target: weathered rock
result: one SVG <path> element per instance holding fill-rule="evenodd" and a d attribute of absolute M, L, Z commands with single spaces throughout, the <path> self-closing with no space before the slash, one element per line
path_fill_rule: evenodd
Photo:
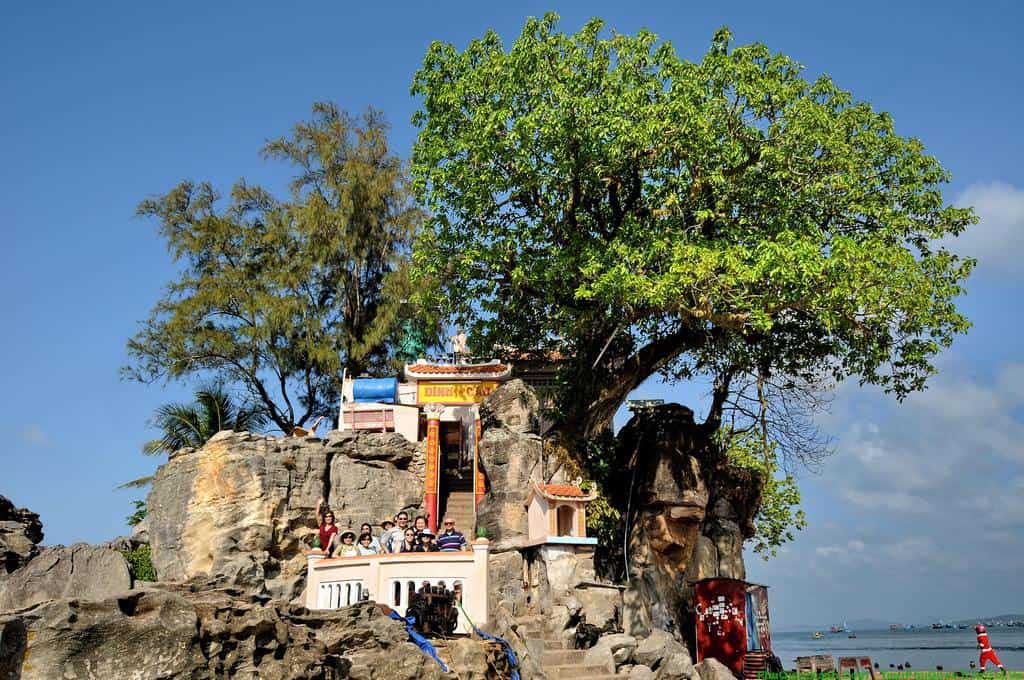
<path fill-rule="evenodd" d="M 598 667 L 606 669 L 608 673 L 614 673 L 616 667 L 614 658 L 610 649 L 607 645 L 595 645 L 587 649 L 584 655 L 583 664 L 587 666 Z"/>
<path fill-rule="evenodd" d="M 526 610 L 526 592 L 523 586 L 523 558 L 520 552 L 516 551 L 507 552 L 489 555 L 488 564 L 488 612 L 494 612 L 503 602 L 505 607 L 510 609 L 510 613 L 514 615 Z"/>
<path fill-rule="evenodd" d="M 686 581 L 692 583 L 705 578 L 719 577 L 719 554 L 715 542 L 704 535 L 698 535 L 696 540 L 686 572 Z"/>
<path fill-rule="evenodd" d="M 582 605 L 579 614 L 586 622 L 601 628 L 613 627 L 618 628 L 621 620 L 622 598 L 620 590 L 613 586 L 604 587 L 593 585 L 585 587 L 577 587 L 574 592 L 574 599 Z"/>
<path fill-rule="evenodd" d="M 402 469 L 408 468 L 415 454 L 416 444 L 407 441 L 400 433 L 370 433 L 334 430 L 328 433 L 325 438 L 325 444 L 330 450 L 334 450 L 353 460 L 388 462 Z"/>
<path fill-rule="evenodd" d="M 160 592 L 137 592 L 101 601 L 58 600 L 46 602 L 0 619 L 0 631 L 24 631 L 25 640 L 15 652 L 7 677 L 29 680 L 49 680 L 53 678 L 119 678 L 123 677 L 181 679 L 205 677 L 206 661 L 201 650 L 197 633 L 198 619 L 192 606 L 182 597 Z"/>
<path fill-rule="evenodd" d="M 664 658 L 655 675 L 656 680 L 694 680 L 697 676 L 697 671 L 688 652 L 684 651 L 680 651 L 670 654 Z"/>
<path fill-rule="evenodd" d="M 37 544 L 43 540 L 43 527 L 38 515 L 25 508 L 16 508 L 8 498 L 0 495 L 0 574 L 12 572 L 24 565 L 38 553 Z"/>
<path fill-rule="evenodd" d="M 707 426 L 694 422 L 693 411 L 675 403 L 639 412 L 619 433 L 616 457 L 624 468 L 635 462 L 634 484 L 609 490 L 616 507 L 626 508 L 628 491 L 634 493 L 634 511 L 627 554 L 631 588 L 627 616 L 629 630 L 658 629 L 674 632 L 693 628 L 693 577 L 704 574 L 742 577 L 742 540 L 754 534 L 752 520 L 760 501 L 760 484 L 755 472 L 732 467 Z"/>
<path fill-rule="evenodd" d="M 363 461 L 350 458 L 344 455 L 334 455 L 329 469 L 331 483 L 328 501 L 339 525 L 356 529 L 365 520 L 376 526 L 384 519 L 393 517 L 398 511 L 405 511 L 411 515 L 418 514 L 423 496 L 423 485 L 410 471 L 398 469 L 394 464 L 384 461 Z M 398 439 L 408 444 L 399 434 Z M 361 439 L 368 438 L 364 434 Z"/>
<path fill-rule="evenodd" d="M 132 528 L 131 537 L 132 542 L 138 545 L 149 544 L 149 518 L 148 516 L 144 518 Z"/>
<path fill-rule="evenodd" d="M 480 406 L 481 425 L 484 430 L 501 428 L 513 433 L 526 434 L 539 434 L 540 419 L 539 414 L 540 410 L 539 401 L 533 389 L 518 378 L 506 382 L 484 399 Z"/>
<path fill-rule="evenodd" d="M 736 680 L 730 669 L 716 659 L 708 658 L 696 665 L 695 668 L 701 680 Z"/>
<path fill-rule="evenodd" d="M 631 667 L 628 672 L 628 678 L 631 680 L 654 680 L 655 676 L 654 671 L 648 666 L 641 664 L 636 664 Z"/>
<path fill-rule="evenodd" d="M 409 463 L 414 447 L 398 435 L 374 433 L 349 434 L 322 441 L 316 438 L 283 438 L 227 431 L 216 434 L 202 449 L 179 451 L 157 471 L 148 500 L 149 537 L 158 578 L 176 582 L 204 574 L 223 574 L 242 583 L 255 584 L 282 575 L 300 575 L 306 564 L 302 557 L 316 531 L 315 509 L 318 498 L 326 496 L 340 526 L 357 525 L 364 521 L 376 523 L 402 509 L 417 510 L 423 490 L 415 475 L 396 466 L 393 461 Z"/>
<path fill-rule="evenodd" d="M 584 665 L 603 665 L 607 658 L 606 653 L 611 657 L 615 665 L 621 665 L 629 662 L 638 643 L 635 637 L 619 633 L 612 633 L 600 637 L 595 645 L 586 651 L 584 658 Z"/>
<path fill-rule="evenodd" d="M 687 647 L 664 630 L 653 630 L 647 637 L 639 640 L 637 647 L 633 654 L 633 660 L 637 663 L 653 668 L 658 668 L 666 658 L 674 654 L 683 653 L 689 658 Z"/>
<path fill-rule="evenodd" d="M 517 656 L 520 668 L 520 673 L 523 680 L 545 680 L 547 676 L 542 672 L 541 659 L 544 644 L 530 645 L 525 637 L 518 629 L 518 625 L 512 615 L 505 607 L 498 606 L 492 614 L 486 627 L 489 632 L 507 641 Z M 534 642 L 542 643 L 541 639 Z"/>
<path fill-rule="evenodd" d="M 490 680 L 494 676 L 489 675 L 489 667 L 486 647 L 475 640 L 465 638 L 452 640 L 447 647 L 451 657 L 451 669 L 460 680 Z"/>
<path fill-rule="evenodd" d="M 70 597 L 98 600 L 129 590 L 132 586 L 132 580 L 125 558 L 118 552 L 105 547 L 76 544 L 70 547 L 58 546 L 45 549 L 28 564 L 7 577 L 0 599 L 0 610 L 18 609 L 32 606 L 43 601 Z"/>
<path fill-rule="evenodd" d="M 528 534 L 527 513 L 525 503 L 533 481 L 540 473 L 541 441 L 536 429 L 537 400 L 531 389 L 519 380 L 513 380 L 506 383 L 485 398 L 479 407 L 483 432 L 479 445 L 479 464 L 488 481 L 488 491 L 477 507 L 477 526 L 486 528 L 493 554 L 521 547 Z"/>

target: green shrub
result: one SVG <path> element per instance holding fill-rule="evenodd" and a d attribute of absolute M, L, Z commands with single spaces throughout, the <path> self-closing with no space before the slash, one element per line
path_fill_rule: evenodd
<path fill-rule="evenodd" d="M 129 551 L 121 551 L 128 564 L 130 572 L 134 580 L 147 581 L 156 581 L 156 573 L 152 563 L 150 545 L 140 545 L 137 549 Z"/>

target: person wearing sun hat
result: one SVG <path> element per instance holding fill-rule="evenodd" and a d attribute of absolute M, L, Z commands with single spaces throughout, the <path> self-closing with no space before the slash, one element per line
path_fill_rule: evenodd
<path fill-rule="evenodd" d="M 423 552 L 436 552 L 440 550 L 435 541 L 435 534 L 428 528 L 427 528 L 420 532 L 419 537 L 420 545 L 422 548 Z"/>
<path fill-rule="evenodd" d="M 358 547 L 355 544 L 355 533 L 350 530 L 346 530 L 341 533 L 340 537 L 341 543 L 335 554 L 339 557 L 350 557 L 359 555 Z"/>

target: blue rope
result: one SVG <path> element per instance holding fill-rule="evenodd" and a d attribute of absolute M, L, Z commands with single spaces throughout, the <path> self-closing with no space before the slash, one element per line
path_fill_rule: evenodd
<path fill-rule="evenodd" d="M 390 618 L 402 622 L 405 626 L 410 639 L 426 654 L 436 661 L 444 673 L 449 673 L 449 668 L 438 656 L 435 648 L 426 638 L 414 630 L 415 617 L 411 617 L 405 618 L 399 615 L 394 610 L 389 613 Z M 517 677 L 512 680 L 519 680 Z"/>

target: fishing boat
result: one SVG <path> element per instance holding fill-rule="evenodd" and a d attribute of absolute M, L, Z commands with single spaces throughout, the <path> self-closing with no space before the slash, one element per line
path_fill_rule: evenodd
<path fill-rule="evenodd" d="M 899 625 L 897 624 L 890 624 L 889 629 L 892 633 L 899 630 Z"/>
<path fill-rule="evenodd" d="M 831 634 L 837 634 L 843 632 L 843 628 L 840 627 L 835 625 L 832 625 L 829 630 L 830 635 Z"/>
<path fill-rule="evenodd" d="M 814 639 L 820 639 L 824 636 L 823 635 L 820 631 L 814 631 L 812 637 Z"/>

